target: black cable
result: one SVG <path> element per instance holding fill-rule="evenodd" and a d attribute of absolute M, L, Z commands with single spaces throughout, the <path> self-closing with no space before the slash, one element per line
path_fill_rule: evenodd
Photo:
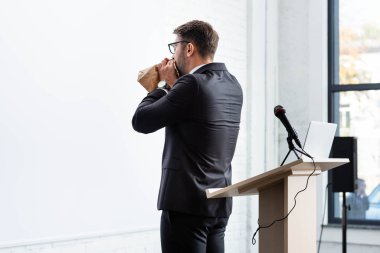
<path fill-rule="evenodd" d="M 328 188 L 331 184 L 332 183 L 328 183 L 326 186 L 325 191 L 325 199 L 322 218 L 321 224 L 321 228 L 319 240 L 318 245 L 318 250 L 317 252 L 319 253 L 320 252 L 320 248 L 322 236 L 323 228 L 323 222 L 325 217 L 327 202 L 327 192 Z"/>
<path fill-rule="evenodd" d="M 295 196 L 294 197 L 294 204 L 290 211 L 283 217 L 281 219 L 277 219 L 268 225 L 264 226 L 261 226 L 258 221 L 258 227 L 253 235 L 251 242 L 254 246 L 256 243 L 255 235 L 259 232 L 259 230 L 264 228 L 268 228 L 272 226 L 277 222 L 279 222 L 285 220 L 295 208 L 297 203 L 296 200 L 298 194 L 306 190 L 308 186 L 309 178 L 315 173 L 316 169 L 316 166 L 313 157 L 310 156 L 307 152 L 302 149 L 303 152 L 300 152 L 312 159 L 314 167 L 314 169 L 311 174 L 308 175 L 306 182 L 305 188 L 297 192 Z M 298 149 L 297 151 L 299 151 Z"/>

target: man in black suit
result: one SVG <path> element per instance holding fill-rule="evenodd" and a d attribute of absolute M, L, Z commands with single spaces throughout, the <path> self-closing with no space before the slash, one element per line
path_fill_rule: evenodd
<path fill-rule="evenodd" d="M 165 143 L 162 162 L 162 175 L 158 201 L 158 209 L 162 210 L 161 225 L 161 239 L 162 253 L 180 253 L 184 252 L 205 253 L 224 252 L 224 233 L 232 207 L 232 198 L 206 199 L 206 188 L 220 188 L 231 184 L 231 163 L 234 153 L 238 136 L 243 96 L 241 86 L 234 76 L 229 73 L 223 63 L 212 63 L 217 48 L 219 37 L 210 24 L 202 21 L 194 20 L 181 25 L 173 31 L 177 38 L 174 43 L 169 44 L 169 49 L 174 55 L 172 60 L 164 59 L 158 66 L 160 78 L 166 82 L 166 87 L 157 89 L 149 93 L 138 106 L 132 121 L 133 126 L 136 131 L 144 133 L 150 133 L 165 127 Z M 178 72 L 181 77 L 176 77 Z"/>

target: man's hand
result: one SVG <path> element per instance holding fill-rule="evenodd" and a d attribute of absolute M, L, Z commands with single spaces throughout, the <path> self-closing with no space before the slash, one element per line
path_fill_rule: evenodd
<path fill-rule="evenodd" d="M 174 66 L 174 59 L 169 60 L 168 58 L 165 58 L 161 63 L 157 64 L 159 75 L 161 81 L 165 81 L 170 87 L 172 87 L 178 78 L 177 77 L 176 72 Z"/>

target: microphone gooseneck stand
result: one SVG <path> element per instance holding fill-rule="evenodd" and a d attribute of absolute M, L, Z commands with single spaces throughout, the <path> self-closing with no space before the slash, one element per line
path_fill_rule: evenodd
<path fill-rule="evenodd" d="M 296 153 L 298 152 L 310 158 L 312 158 L 311 156 L 304 152 L 300 150 L 299 150 L 294 146 L 293 141 L 294 137 L 290 135 L 288 135 L 287 139 L 289 150 L 287 154 L 282 162 L 280 166 L 284 166 L 283 165 L 291 152 L 295 152 L 294 153 L 298 160 L 299 159 L 300 159 L 299 155 Z"/>

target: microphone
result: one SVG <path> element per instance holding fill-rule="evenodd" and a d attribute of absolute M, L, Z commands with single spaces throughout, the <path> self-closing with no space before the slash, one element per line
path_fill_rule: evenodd
<path fill-rule="evenodd" d="M 298 138 L 298 136 L 296 132 L 289 122 L 285 114 L 286 112 L 284 108 L 280 105 L 277 105 L 274 109 L 274 113 L 277 118 L 279 118 L 282 123 L 286 129 L 290 138 L 294 139 L 295 143 L 302 149 L 302 146 Z"/>

